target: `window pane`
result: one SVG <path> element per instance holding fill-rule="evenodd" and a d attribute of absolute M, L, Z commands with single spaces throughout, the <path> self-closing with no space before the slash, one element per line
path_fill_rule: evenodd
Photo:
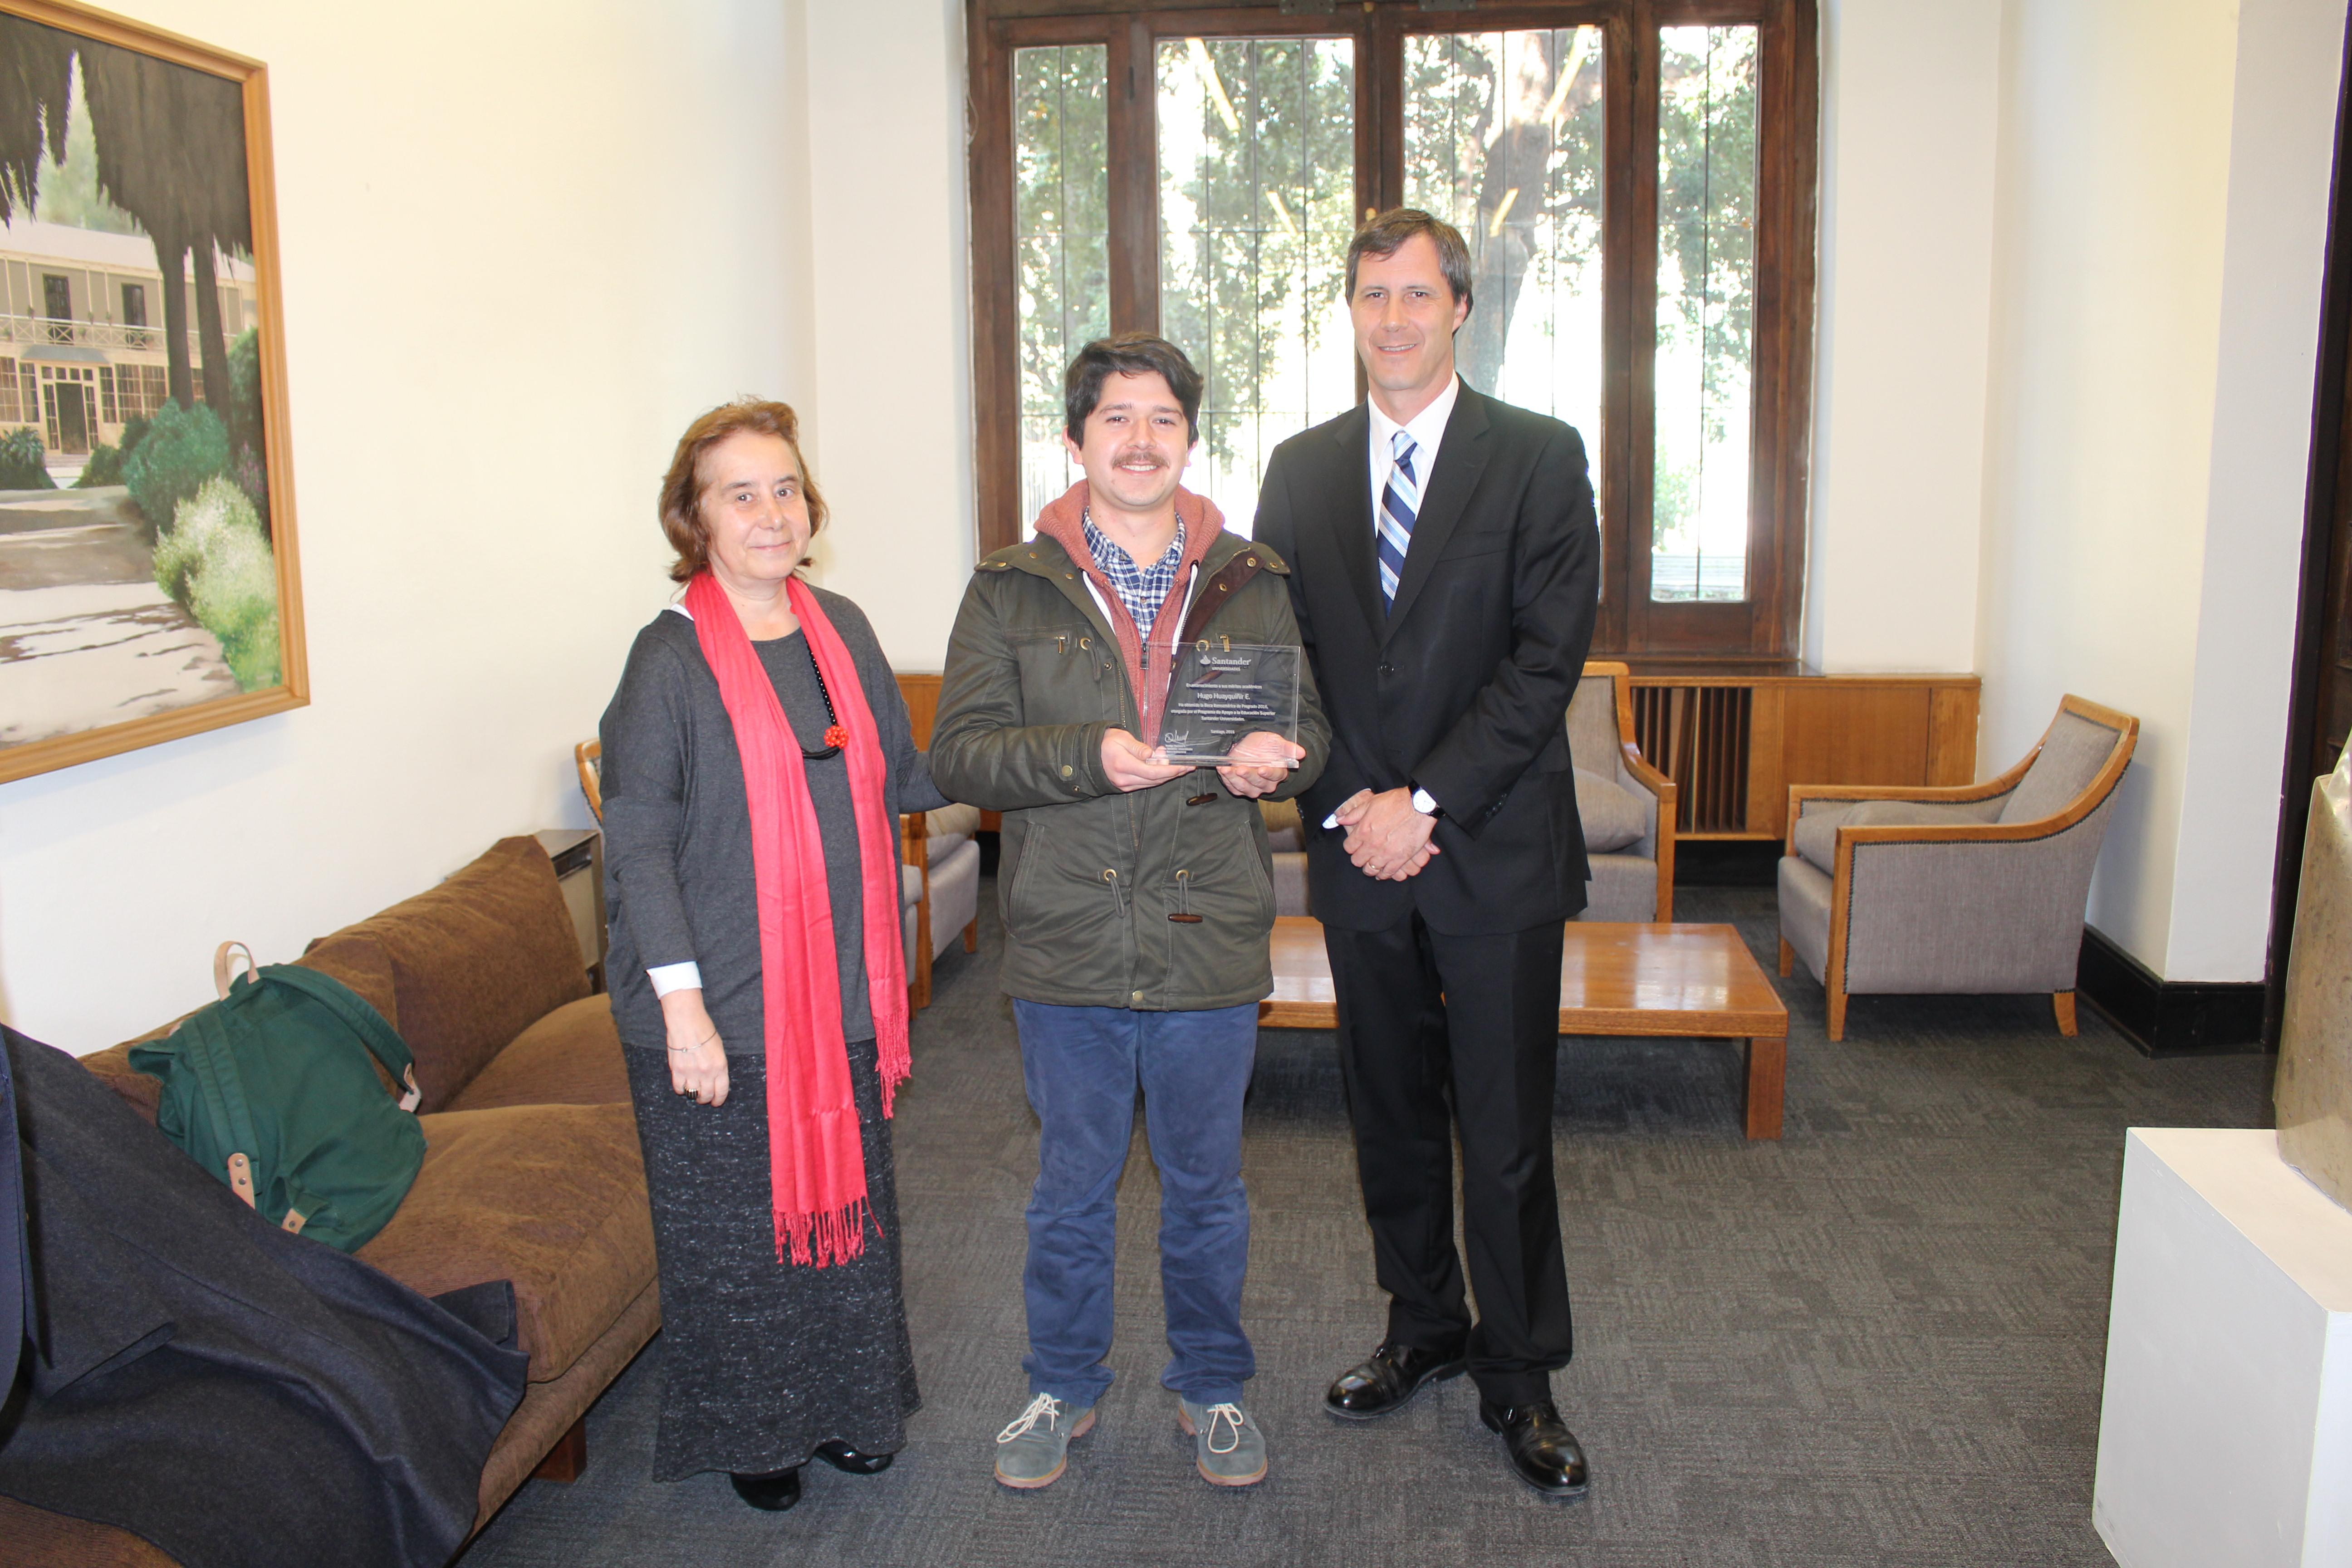
<path fill-rule="evenodd" d="M 1250 529 L 1265 458 L 1282 439 L 1354 405 L 1353 342 L 1342 297 L 1345 251 L 1355 226 L 1354 44 L 1349 39 L 1162 39 L 1156 60 L 1161 241 L 1160 317 L 1162 333 L 1184 349 L 1206 376 L 1200 448 L 1185 483 L 1213 499 L 1237 531 Z"/>
<path fill-rule="evenodd" d="M 1652 599 L 1735 601 L 1747 597 L 1756 194 L 1757 28 L 1739 26 L 1662 28 L 1653 516 Z"/>
<path fill-rule="evenodd" d="M 1578 427 L 1590 452 L 1598 452 L 1603 367 L 1601 248 L 1603 173 L 1603 71 L 1601 28 L 1589 26 L 1547 30 L 1414 36 L 1406 39 L 1404 100 L 1404 204 L 1431 212 L 1460 228 L 1472 251 L 1474 310 L 1456 339 L 1458 367 L 1467 384 L 1521 406 L 1548 413 Z"/>
<path fill-rule="evenodd" d="M 1064 372 L 1079 346 L 1109 331 L 1108 272 L 1107 50 L 1102 44 L 1019 48 L 1013 52 L 1013 147 L 1018 304 L 1022 522 L 1025 538 L 1040 510 L 1080 476 L 1062 447 Z"/>

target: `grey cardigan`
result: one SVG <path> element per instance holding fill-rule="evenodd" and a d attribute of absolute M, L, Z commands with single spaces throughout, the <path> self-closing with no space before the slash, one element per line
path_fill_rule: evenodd
<path fill-rule="evenodd" d="M 625 1044 L 658 1049 L 665 1042 L 665 1024 L 647 969 L 690 960 L 699 966 L 706 1006 L 730 1055 L 761 1054 L 763 1006 L 748 803 L 733 728 L 688 616 L 667 608 L 638 634 L 600 727 L 609 950 L 606 967 L 616 1023 Z M 931 782 L 927 757 L 915 749 L 901 690 L 862 611 L 843 596 L 814 588 L 818 601 L 849 651 L 879 731 L 887 769 L 886 806 L 894 827 L 899 812 L 932 809 L 948 804 Z M 836 921 L 835 941 L 847 963 L 858 963 L 856 929 Z M 807 729 L 807 716 L 786 705 L 795 730 Z M 860 1018 L 844 1025 L 861 1037 L 871 1032 Z M 829 860 L 840 840 L 828 833 Z"/>

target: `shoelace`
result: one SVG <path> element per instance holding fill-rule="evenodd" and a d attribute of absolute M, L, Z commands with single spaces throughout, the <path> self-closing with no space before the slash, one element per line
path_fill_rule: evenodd
<path fill-rule="evenodd" d="M 1242 1437 L 1244 1415 L 1236 1405 L 1227 1402 L 1209 1406 L 1205 1413 L 1208 1417 L 1207 1444 L 1210 1452 L 1219 1454 L 1233 1453 L 1238 1447 Z M 1230 1424 L 1233 1433 L 1231 1441 L 1221 1447 L 1216 1439 L 1220 1422 Z"/>
<path fill-rule="evenodd" d="M 1041 1394 L 1035 1396 L 1021 1415 L 1003 1428 L 995 1438 L 999 1444 L 1007 1444 L 1029 1434 L 1041 1420 L 1051 1429 L 1057 1427 L 1060 1412 L 1059 1402 L 1052 1396 Z"/>

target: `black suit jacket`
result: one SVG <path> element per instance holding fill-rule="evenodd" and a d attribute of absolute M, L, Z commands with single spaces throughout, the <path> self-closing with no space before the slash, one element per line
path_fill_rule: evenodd
<path fill-rule="evenodd" d="M 1378 594 L 1369 462 L 1370 416 L 1364 405 L 1284 441 L 1267 467 L 1254 532 L 1289 563 L 1293 605 L 1332 730 L 1329 760 L 1318 782 L 1303 795 L 1313 905 L 1322 922 L 1345 929 L 1382 930 L 1417 910 L 1432 929 L 1465 935 L 1520 930 L 1571 917 L 1583 907 L 1588 873 L 1563 722 L 1591 642 L 1597 607 L 1599 539 L 1584 445 L 1571 426 L 1480 395 L 1462 386 L 1424 489 L 1392 610 L 1383 615 Z M 1383 883 L 1357 871 L 1322 819 L 1360 788 L 1381 791 L 1411 784 L 1428 790 L 1443 811 L 1433 839 L 1441 851 L 1414 879 Z"/>

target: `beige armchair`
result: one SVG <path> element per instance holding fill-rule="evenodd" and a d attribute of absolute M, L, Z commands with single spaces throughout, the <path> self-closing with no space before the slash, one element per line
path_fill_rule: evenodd
<path fill-rule="evenodd" d="M 2035 749 L 2001 776 L 1957 788 L 1792 785 L 1779 877 L 1780 972 L 1788 976 L 1799 958 L 1827 991 L 1828 1038 L 1842 1040 L 1849 994 L 2049 992 L 2060 1033 L 2075 1035 L 2074 984 L 2088 889 L 2117 784 L 2137 744 L 2137 719 L 2069 695 Z"/>
<path fill-rule="evenodd" d="M 930 1005 L 933 966 L 960 932 L 967 953 L 977 950 L 981 847 L 977 841 L 981 813 L 971 805 L 952 805 L 940 809 L 901 816 L 903 871 L 907 898 L 908 977 L 911 1007 L 919 1010 Z"/>
<path fill-rule="evenodd" d="M 1589 661 L 1568 711 L 1566 724 L 1591 873 L 1581 921 L 1617 922 L 1671 921 L 1673 913 L 1676 784 L 1643 758 L 1634 738 L 1628 667 L 1620 662 Z"/>
<path fill-rule="evenodd" d="M 1311 915 L 1303 823 L 1300 808 L 1296 800 L 1260 800 L 1271 857 L 1271 873 L 1278 916 Z"/>

